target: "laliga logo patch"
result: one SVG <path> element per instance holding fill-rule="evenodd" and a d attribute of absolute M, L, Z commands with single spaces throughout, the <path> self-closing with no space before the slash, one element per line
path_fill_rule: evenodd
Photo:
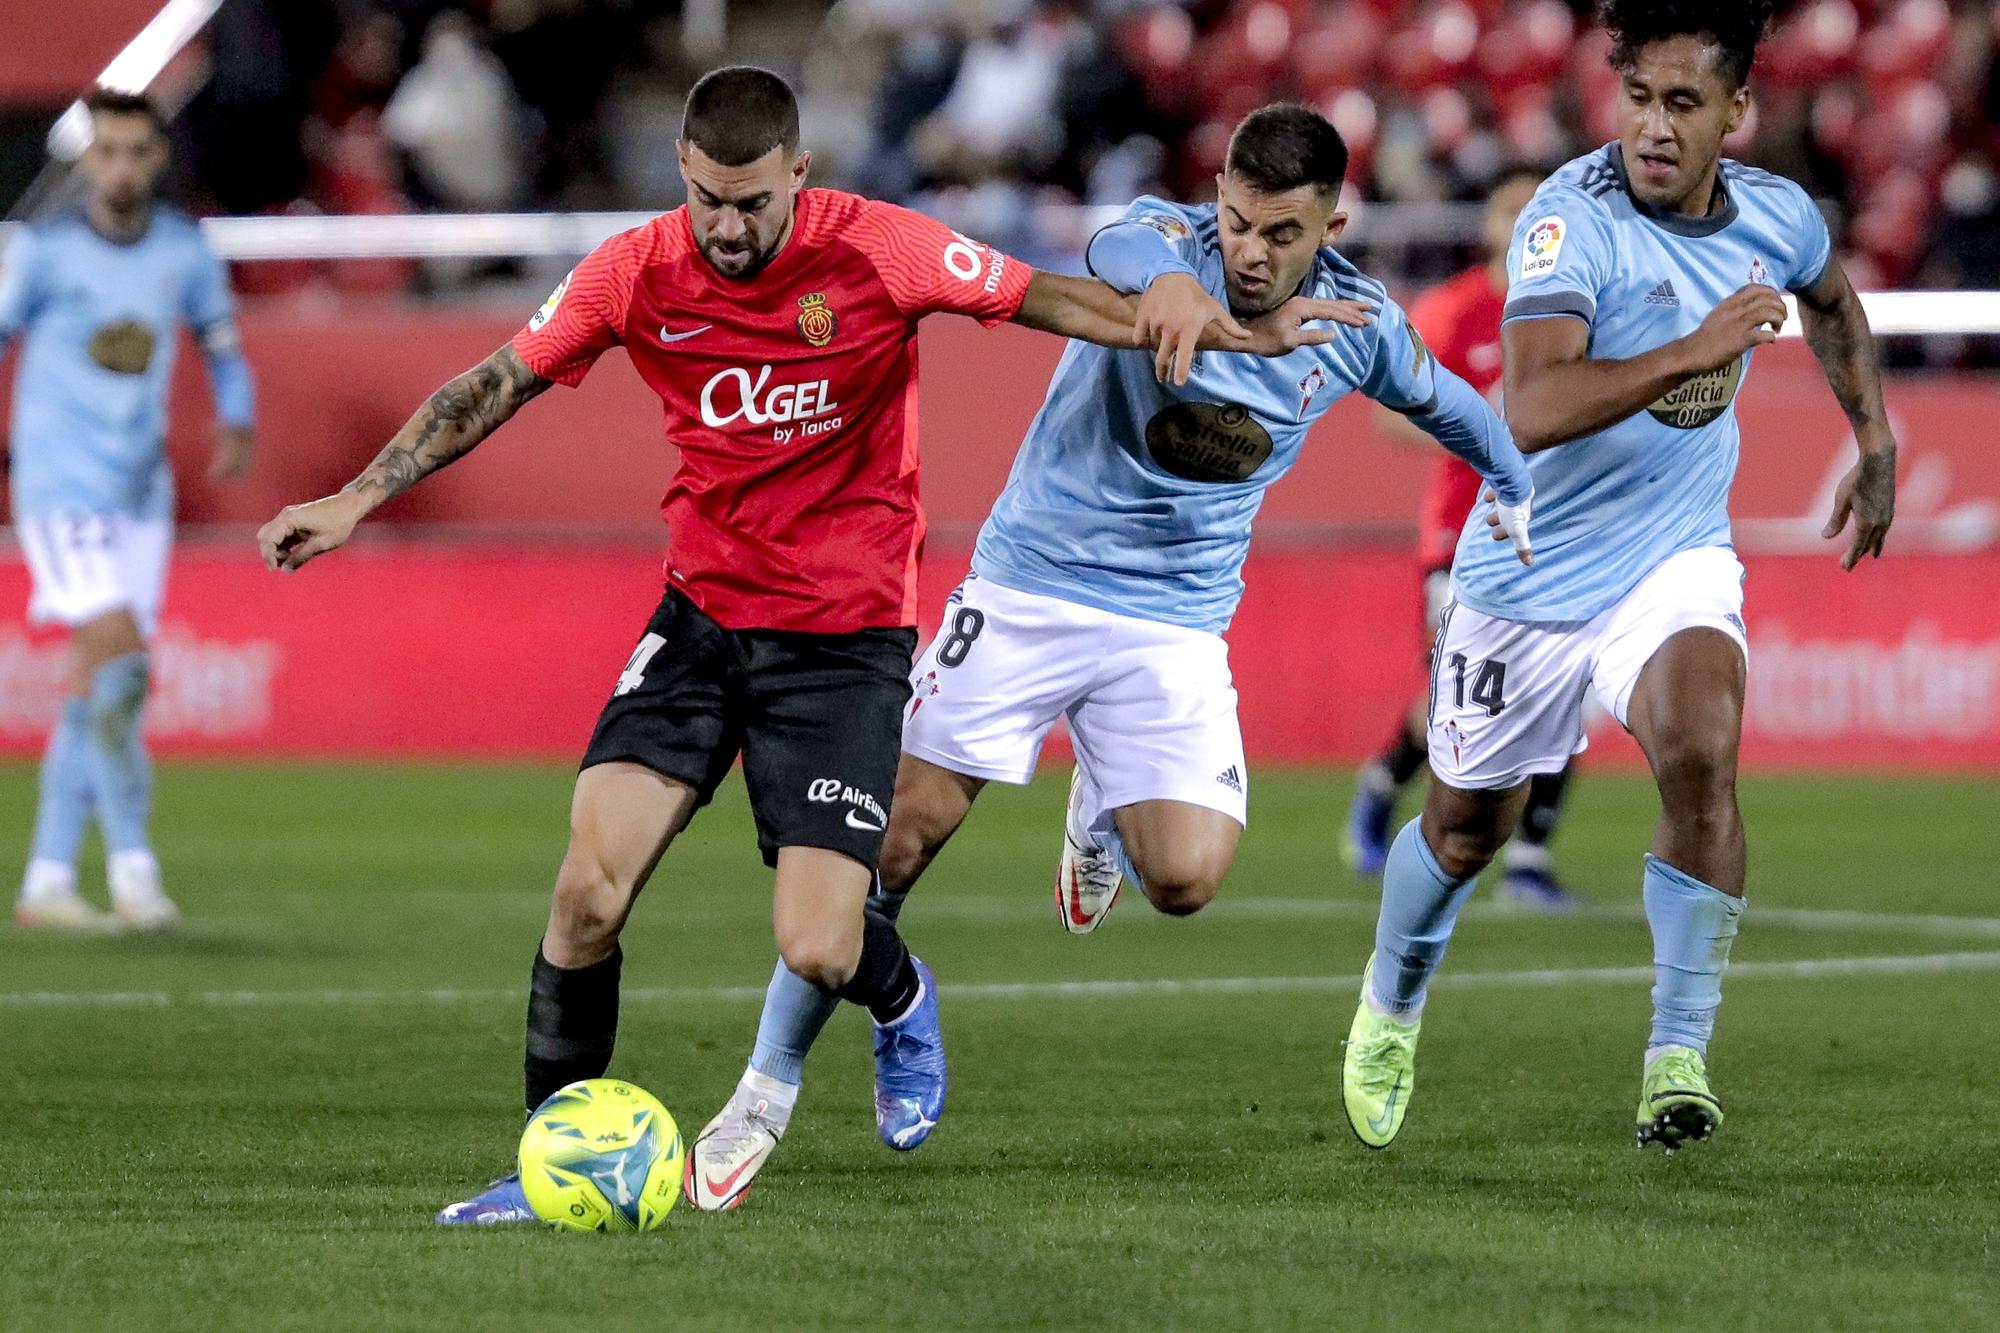
<path fill-rule="evenodd" d="M 1521 278 L 1530 278 L 1553 270 L 1556 266 L 1565 235 L 1565 229 L 1561 218 L 1553 215 L 1537 221 L 1527 233 L 1523 249 Z"/>
<path fill-rule="evenodd" d="M 805 342 L 815 348 L 825 347 L 833 338 L 838 330 L 837 316 L 827 305 L 825 292 L 813 292 L 799 298 L 800 313 L 797 318 L 797 328 Z"/>
<path fill-rule="evenodd" d="M 1177 243 L 1191 239 L 1192 231 L 1182 219 L 1170 215 L 1158 214 L 1150 214 L 1140 219 L 1141 223 L 1157 232 L 1170 242 Z"/>
<path fill-rule="evenodd" d="M 560 283 L 529 321 L 528 327 L 530 332 L 540 331 L 555 313 L 573 276 L 573 270 Z"/>

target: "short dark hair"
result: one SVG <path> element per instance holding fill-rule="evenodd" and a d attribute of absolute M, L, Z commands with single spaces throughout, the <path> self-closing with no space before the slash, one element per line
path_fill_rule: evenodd
<path fill-rule="evenodd" d="M 159 106 L 144 93 L 95 86 L 82 99 L 84 107 L 92 114 L 135 115 L 145 117 L 159 134 L 167 131 L 167 121 Z"/>
<path fill-rule="evenodd" d="M 757 160 L 778 146 L 789 156 L 797 149 L 800 139 L 800 120 L 796 97 L 787 82 L 772 71 L 752 66 L 730 66 L 714 70 L 695 83 L 686 100 L 681 137 L 721 166 L 741 166 Z"/>
<path fill-rule="evenodd" d="M 1338 194 L 1350 157 L 1342 136 L 1328 120 L 1309 107 L 1297 104 L 1272 104 L 1251 112 L 1234 130 L 1225 157 L 1225 171 L 1261 193 L 1277 193 L 1305 186 Z"/>
<path fill-rule="evenodd" d="M 1717 69 L 1739 89 L 1748 81 L 1757 47 L 1771 21 L 1776 0 L 1598 0 L 1598 18 L 1613 40 L 1609 63 L 1620 71 L 1633 67 L 1639 49 L 1654 42 L 1681 36 L 1692 36 L 1712 42 L 1721 50 Z"/>

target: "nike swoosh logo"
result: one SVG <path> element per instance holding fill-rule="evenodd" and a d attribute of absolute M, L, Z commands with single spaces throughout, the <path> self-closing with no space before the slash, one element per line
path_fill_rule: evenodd
<path fill-rule="evenodd" d="M 1070 916 L 1078 925 L 1087 924 L 1094 919 L 1094 914 L 1087 912 L 1083 905 L 1079 877 L 1073 872 L 1070 885 Z"/>
<path fill-rule="evenodd" d="M 720 1199 L 727 1199 L 732 1189 L 740 1177 L 755 1164 L 755 1158 L 743 1163 L 734 1171 L 720 1181 L 705 1176 L 704 1182 L 713 1197 Z"/>
<path fill-rule="evenodd" d="M 1367 1122 L 1372 1130 L 1378 1134 L 1386 1133 L 1391 1122 L 1395 1106 L 1400 1094 L 1403 1075 L 1399 1072 L 1397 1080 L 1387 1100 L 1383 1114 L 1379 1119 L 1371 1117 Z"/>
<path fill-rule="evenodd" d="M 662 325 L 660 331 L 660 341 L 664 344 L 671 344 L 691 338 L 709 330 L 712 326 L 706 325 L 681 333 L 676 334 L 669 331 L 666 326 Z"/>
<path fill-rule="evenodd" d="M 866 831 L 883 831 L 883 825 L 871 823 L 859 818 L 856 811 L 850 809 L 846 814 L 845 819 L 848 826 L 855 829 Z"/>

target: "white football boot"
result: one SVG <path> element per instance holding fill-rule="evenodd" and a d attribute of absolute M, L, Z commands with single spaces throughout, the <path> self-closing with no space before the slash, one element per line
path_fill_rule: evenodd
<path fill-rule="evenodd" d="M 1117 901 L 1123 886 L 1123 874 L 1116 858 L 1105 849 L 1095 846 L 1083 824 L 1081 767 L 1073 771 L 1064 831 L 1064 845 L 1057 871 L 1054 894 L 1060 923 L 1072 934 L 1086 934 L 1095 930 Z"/>
<path fill-rule="evenodd" d="M 760 1169 L 783 1137 L 791 1106 L 774 1104 L 772 1093 L 797 1092 L 753 1072 L 741 1080 L 727 1103 L 695 1138 L 686 1157 L 682 1193 L 693 1206 L 704 1211 L 723 1211 L 738 1208 L 749 1192 Z"/>
<path fill-rule="evenodd" d="M 75 872 L 71 867 L 52 861 L 36 860 L 29 863 L 15 910 L 15 922 L 22 927 L 93 931 L 115 928 L 115 920 L 83 899 L 78 892 Z"/>
<path fill-rule="evenodd" d="M 138 850 L 111 854 L 107 859 L 107 877 L 115 916 L 128 927 L 141 930 L 157 930 L 172 927 L 180 922 L 180 914 L 176 906 L 165 894 L 161 886 L 160 868 L 151 851 Z"/>

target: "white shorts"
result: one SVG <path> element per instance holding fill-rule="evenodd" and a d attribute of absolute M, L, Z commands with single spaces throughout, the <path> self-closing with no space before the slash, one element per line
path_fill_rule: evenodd
<path fill-rule="evenodd" d="M 1461 604 L 1447 606 L 1433 651 L 1430 693 L 1429 756 L 1434 773 L 1446 784 L 1465 790 L 1506 789 L 1535 775 L 1557 772 L 1588 745 L 1584 712 L 1589 692 L 1624 726 L 1631 694 L 1646 664 L 1669 637 L 1690 628 L 1712 628 L 1730 636 L 1749 658 L 1742 617 L 1744 569 L 1728 548 L 1701 548 L 1676 553 L 1654 570 L 1620 601 L 1586 622 L 1523 623 L 1487 615 Z"/>
<path fill-rule="evenodd" d="M 971 575 L 948 602 L 940 632 L 917 661 L 902 743 L 905 753 L 968 776 L 1015 784 L 1031 780 L 1046 735 L 1059 717 L 1067 717 L 1086 791 L 1086 824 L 1101 829 L 1109 812 L 1144 800 L 1177 800 L 1219 811 L 1245 824 L 1247 775 L 1226 642 L 1216 634 L 1117 614 L 1044 595 L 1020 592 Z"/>
<path fill-rule="evenodd" d="M 164 519 L 142 519 L 114 513 L 65 512 L 17 518 L 16 530 L 33 582 L 28 617 L 35 624 L 58 623 L 72 628 L 119 609 L 131 611 L 142 633 L 149 636 L 157 626 L 171 549 L 172 523 Z"/>

